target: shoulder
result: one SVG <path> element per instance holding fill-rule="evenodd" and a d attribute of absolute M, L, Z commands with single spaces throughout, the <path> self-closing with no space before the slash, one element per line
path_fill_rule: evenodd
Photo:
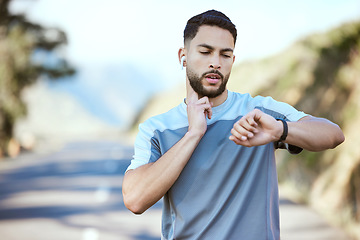
<path fill-rule="evenodd" d="M 153 132 L 157 130 L 159 131 L 163 131 L 167 129 L 174 129 L 185 126 L 189 123 L 187 123 L 186 108 L 181 104 L 177 106 L 164 113 L 156 115 L 147 119 L 147 120 L 139 125 L 139 130 Z"/>
<path fill-rule="evenodd" d="M 288 121 L 297 121 L 308 114 L 298 110 L 294 107 L 289 104 L 284 102 L 278 101 L 269 96 L 264 97 L 262 96 L 255 96 L 254 100 L 256 104 L 255 108 L 256 108 L 276 118 L 280 118 L 284 119 Z"/>
<path fill-rule="evenodd" d="M 264 97 L 259 95 L 254 97 L 249 93 L 244 93 L 232 92 L 228 91 L 231 95 L 234 102 L 235 103 L 240 103 L 245 104 L 250 106 L 261 105 L 265 104 L 267 102 L 276 101 L 270 97 Z"/>
<path fill-rule="evenodd" d="M 263 101 L 264 101 L 263 97 L 259 96 L 255 97 L 252 97 L 251 94 L 247 93 L 230 92 L 229 90 L 229 94 L 231 101 L 230 106 L 231 104 L 232 109 L 236 109 L 245 114 L 250 111 L 254 109 L 255 107 L 259 105 L 263 105 Z"/>
<path fill-rule="evenodd" d="M 242 105 L 248 112 L 254 109 L 258 109 L 276 118 L 281 118 L 285 119 L 289 121 L 296 121 L 307 115 L 301 111 L 299 111 L 292 106 L 287 103 L 278 101 L 270 96 L 264 96 L 258 95 L 254 97 L 247 93 L 245 94 L 233 93 L 235 101 L 242 104 Z"/>

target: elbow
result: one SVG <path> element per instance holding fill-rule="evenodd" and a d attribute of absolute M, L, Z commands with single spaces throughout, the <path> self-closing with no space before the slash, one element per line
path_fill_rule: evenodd
<path fill-rule="evenodd" d="M 303 148 L 309 151 L 318 152 L 336 148 L 339 145 L 345 141 L 345 137 L 341 130 L 335 135 L 331 136 L 326 136 L 323 140 L 321 144 L 318 144 L 310 143 L 306 146 Z M 326 138 L 327 140 L 327 141 L 325 140 Z"/>
<path fill-rule="evenodd" d="M 345 137 L 343 133 L 340 129 L 339 127 L 339 131 L 332 139 L 331 137 L 328 143 L 328 144 L 323 146 L 323 149 L 319 149 L 319 151 L 321 151 L 329 149 L 334 149 L 339 145 L 345 141 Z"/>
<path fill-rule="evenodd" d="M 141 205 L 137 204 L 137 203 L 126 200 L 126 198 L 124 198 L 124 203 L 125 207 L 131 211 L 133 213 L 137 215 L 140 215 L 145 212 L 145 209 L 142 208 Z"/>
<path fill-rule="evenodd" d="M 137 215 L 140 215 L 145 212 L 147 208 L 139 201 L 139 198 L 129 196 L 123 192 L 123 200 L 125 207 L 131 211 L 133 213 Z"/>
<path fill-rule="evenodd" d="M 131 182 L 128 177 L 128 173 L 126 173 L 122 184 L 122 190 L 123 202 L 126 208 L 130 210 L 133 214 L 139 215 L 145 212 L 148 208 L 145 204 L 143 198 L 144 200 L 144 195 L 142 191 L 136 190 L 131 183 Z"/>
<path fill-rule="evenodd" d="M 144 210 L 142 210 L 138 202 L 139 198 L 139 196 L 136 196 L 135 192 L 130 180 L 129 179 L 129 174 L 130 173 L 126 172 L 123 180 L 122 187 L 122 191 L 123 203 L 128 210 L 137 215 L 143 214 Z"/>
<path fill-rule="evenodd" d="M 345 141 L 345 137 L 341 129 L 338 125 L 334 124 L 336 127 L 334 131 L 334 137 L 331 139 L 333 139 L 332 144 L 330 147 L 332 149 L 336 148 L 339 145 Z"/>
<path fill-rule="evenodd" d="M 333 146 L 331 148 L 333 149 L 345 141 L 345 137 L 342 131 L 340 129 L 340 133 L 338 134 L 337 135 L 334 141 L 333 142 Z"/>
<path fill-rule="evenodd" d="M 141 207 L 140 206 L 135 204 L 127 203 L 124 201 L 124 203 L 127 209 L 128 209 L 133 213 L 137 215 L 140 215 L 146 211 Z"/>

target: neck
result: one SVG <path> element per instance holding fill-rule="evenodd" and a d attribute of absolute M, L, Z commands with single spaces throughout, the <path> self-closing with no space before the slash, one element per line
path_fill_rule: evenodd
<path fill-rule="evenodd" d="M 220 105 L 225 102 L 228 96 L 228 92 L 226 88 L 225 91 L 221 94 L 218 96 L 214 98 L 209 98 L 209 101 L 213 103 L 213 107 L 216 107 Z M 188 98 L 194 90 L 193 90 L 188 81 L 187 80 L 186 89 L 186 94 L 187 92 L 186 99 L 189 99 Z M 199 94 L 199 99 L 203 97 L 205 97 L 200 95 Z M 187 100 L 186 100 L 185 104 L 186 103 L 187 104 Z"/>

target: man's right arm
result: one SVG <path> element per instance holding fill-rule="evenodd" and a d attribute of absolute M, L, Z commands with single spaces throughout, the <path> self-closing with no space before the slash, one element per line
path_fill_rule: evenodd
<path fill-rule="evenodd" d="M 184 137 L 160 158 L 155 162 L 146 164 L 133 170 L 129 170 L 125 175 L 123 182 L 123 193 L 124 203 L 127 208 L 136 214 L 140 214 L 142 213 L 162 198 L 174 183 L 187 163 L 201 138 L 201 136 L 187 132 Z"/>
<path fill-rule="evenodd" d="M 124 203 L 127 208 L 136 214 L 141 214 L 162 198 L 175 182 L 186 165 L 196 147 L 207 129 L 206 116 L 211 117 L 211 105 L 207 97 L 199 99 L 194 97 L 188 104 L 187 110 L 188 114 L 189 127 L 187 133 L 168 151 L 155 162 L 146 164 L 133 170 L 127 171 L 124 177 L 122 187 Z"/>

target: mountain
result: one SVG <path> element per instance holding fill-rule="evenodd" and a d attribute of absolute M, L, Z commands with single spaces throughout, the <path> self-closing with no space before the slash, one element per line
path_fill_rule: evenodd
<path fill-rule="evenodd" d="M 14 129 L 15 139 L 20 142 L 21 146 L 27 148 L 52 148 L 70 141 L 99 138 L 121 138 L 134 120 L 144 103 L 148 100 L 152 93 L 161 88 L 155 82 L 158 77 L 153 71 L 150 77 L 145 70 L 128 63 L 107 64 L 102 62 L 101 64 L 88 64 L 84 66 L 77 66 L 77 74 L 69 78 L 53 81 L 43 79 L 23 90 L 22 97 L 27 106 L 27 114 L 24 118 L 17 121 Z"/>
<path fill-rule="evenodd" d="M 109 64 L 104 63 L 94 64 L 87 64 L 78 67 L 78 74 L 70 80 L 59 81 L 55 82 L 48 82 L 49 90 L 60 92 L 66 92 L 75 98 L 83 107 L 88 112 L 105 123 L 112 126 L 117 127 L 123 130 L 128 128 L 129 124 L 133 122 L 134 118 L 141 107 L 155 91 L 159 89 L 158 85 L 153 83 L 158 76 L 154 73 L 150 76 L 146 74 L 146 70 L 142 69 L 134 64 L 121 62 L 123 63 Z"/>
<path fill-rule="evenodd" d="M 255 95 L 271 96 L 277 100 L 289 103 L 300 110 L 318 117 L 325 117 L 338 124 L 343 129 L 346 139 L 344 143 L 335 149 L 322 152 L 313 152 L 303 151 L 300 155 L 291 156 L 284 151 L 277 151 L 279 181 L 284 189 L 290 189 L 295 200 L 308 203 L 334 223 L 345 228 L 354 237 L 360 239 L 360 138 L 358 137 L 360 122 L 360 20 L 344 24 L 327 32 L 314 34 L 299 40 L 282 52 L 274 56 L 259 60 L 245 62 L 234 66 L 228 85 L 230 90 Z M 138 117 L 134 127 L 150 116 L 167 111 L 171 107 L 176 106 L 185 96 L 184 87 L 179 87 L 170 92 L 165 93 L 155 96 Z"/>
<path fill-rule="evenodd" d="M 64 92 L 49 90 L 48 84 L 43 81 L 39 81 L 23 91 L 22 96 L 27 105 L 27 115 L 23 118 L 17 121 L 14 130 L 15 137 L 23 147 L 43 151 L 47 151 L 56 149 L 68 141 L 84 140 L 120 134 L 120 129 L 108 125 L 95 116 L 90 114 L 71 94 Z"/>

